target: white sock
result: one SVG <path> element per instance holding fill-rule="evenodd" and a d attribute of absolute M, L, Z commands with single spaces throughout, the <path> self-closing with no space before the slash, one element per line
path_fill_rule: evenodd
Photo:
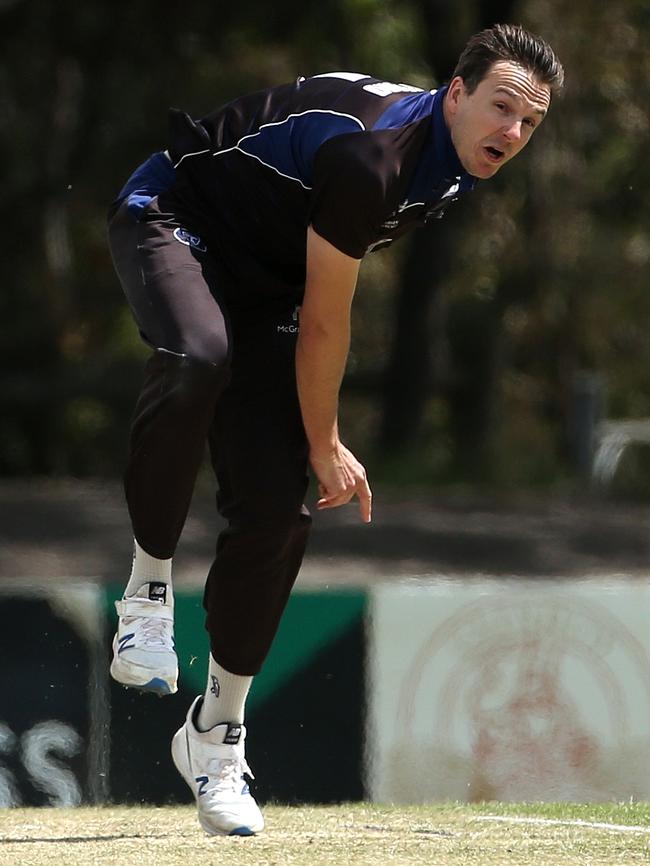
<path fill-rule="evenodd" d="M 168 584 L 171 589 L 172 577 L 172 559 L 158 559 L 151 556 L 142 549 L 136 540 L 134 540 L 134 552 L 131 575 L 124 592 L 124 597 L 132 597 L 145 583 L 154 582 Z"/>
<path fill-rule="evenodd" d="M 206 731 L 218 724 L 229 722 L 242 724 L 244 720 L 245 703 L 253 678 L 252 676 L 242 676 L 231 673 L 222 668 L 210 655 L 209 660 L 208 681 L 203 703 L 200 710 L 197 721 L 200 730 Z"/>

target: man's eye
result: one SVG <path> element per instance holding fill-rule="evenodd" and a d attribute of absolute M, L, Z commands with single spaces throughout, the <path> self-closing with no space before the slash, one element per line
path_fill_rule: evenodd
<path fill-rule="evenodd" d="M 504 103 L 499 102 L 501 103 L 496 103 L 497 110 L 504 111 L 508 108 L 507 107 Z"/>
<path fill-rule="evenodd" d="M 524 122 L 529 128 L 533 129 L 537 126 L 536 125 L 535 121 L 529 118 L 524 118 Z"/>

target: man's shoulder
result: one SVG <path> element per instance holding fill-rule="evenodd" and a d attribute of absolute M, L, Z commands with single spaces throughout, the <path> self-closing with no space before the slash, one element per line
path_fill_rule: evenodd
<path fill-rule="evenodd" d="M 360 177 L 369 181 L 374 180 L 383 187 L 389 179 L 403 174 L 405 170 L 414 168 L 420 151 L 426 140 L 428 125 L 424 119 L 410 123 L 407 127 L 361 130 L 353 135 L 342 135 L 331 138 L 323 143 L 317 158 L 321 166 L 335 172 L 344 169 L 351 172 L 358 172 Z"/>
<path fill-rule="evenodd" d="M 412 85 L 386 81 L 364 73 L 348 72 L 327 72 L 298 80 L 297 98 L 314 107 L 349 114 L 357 118 L 366 130 L 374 129 L 382 116 L 393 104 L 409 96 L 428 93 L 420 88 Z"/>

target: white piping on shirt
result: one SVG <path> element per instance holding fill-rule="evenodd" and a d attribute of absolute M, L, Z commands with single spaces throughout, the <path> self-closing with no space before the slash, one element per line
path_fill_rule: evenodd
<path fill-rule="evenodd" d="M 306 185 L 298 178 L 285 174 L 271 164 L 264 162 L 259 156 L 247 152 L 238 147 L 233 147 L 228 150 L 235 150 L 247 157 L 255 159 L 261 164 L 277 173 L 280 176 L 299 183 L 304 189 L 308 191 L 312 189 L 312 187 Z M 222 152 L 213 154 L 213 156 L 219 156 Z"/>
<path fill-rule="evenodd" d="M 350 119 L 357 123 L 362 131 L 366 130 L 365 124 L 358 118 L 349 114 L 326 109 L 311 109 L 303 112 L 293 113 L 289 115 L 281 121 L 271 122 L 261 125 L 255 133 L 248 134 L 239 139 L 235 145 L 212 153 L 213 158 L 232 151 L 238 151 L 244 155 L 255 159 L 263 165 L 275 171 L 278 175 L 297 182 L 307 190 L 312 188 L 307 186 L 298 178 L 283 173 L 273 166 L 265 162 L 259 157 L 244 150 L 239 146 L 247 139 L 253 138 L 259 135 L 265 129 L 269 127 L 282 125 L 292 119 L 310 114 L 329 114 Z M 177 168 L 186 157 L 194 156 L 210 152 L 209 148 L 198 152 L 183 155 L 174 168 Z"/>
<path fill-rule="evenodd" d="M 398 206 L 396 213 L 401 214 L 406 210 L 413 207 L 418 206 L 423 206 L 427 203 L 423 201 L 414 202 L 406 205 L 403 204 Z"/>
<path fill-rule="evenodd" d="M 173 164 L 174 169 L 178 168 L 182 161 L 188 157 L 200 155 L 207 153 L 210 153 L 210 148 L 205 149 L 200 151 L 188 153 L 183 155 L 179 161 L 175 164 Z"/>
<path fill-rule="evenodd" d="M 326 78 L 334 78 L 354 82 L 373 77 L 369 75 L 351 72 L 330 72 L 315 75 L 310 77 L 315 79 Z"/>

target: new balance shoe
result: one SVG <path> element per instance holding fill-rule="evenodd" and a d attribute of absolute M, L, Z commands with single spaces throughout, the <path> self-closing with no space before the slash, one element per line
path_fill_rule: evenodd
<path fill-rule="evenodd" d="M 250 793 L 245 773 L 252 779 L 253 775 L 245 759 L 245 728 L 242 724 L 228 723 L 219 724 L 205 732 L 200 732 L 195 725 L 204 696 L 198 696 L 190 707 L 185 723 L 173 737 L 171 749 L 174 763 L 193 793 L 197 804 L 199 822 L 208 835 L 229 835 L 250 836 L 264 829 L 264 819 L 256 802 Z"/>
<path fill-rule="evenodd" d="M 115 602 L 118 618 L 118 629 L 113 641 L 113 659 L 110 669 L 111 677 L 123 685 L 163 696 L 177 691 L 178 663 L 174 645 L 173 628 L 173 600 L 170 587 L 166 583 L 152 581 L 143 585 L 135 595 Z"/>

